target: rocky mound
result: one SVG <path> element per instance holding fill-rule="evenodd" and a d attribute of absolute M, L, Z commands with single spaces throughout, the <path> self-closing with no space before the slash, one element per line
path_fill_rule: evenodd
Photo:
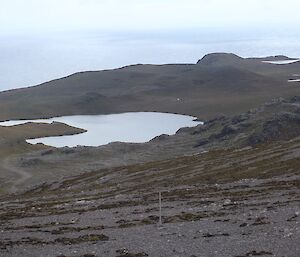
<path fill-rule="evenodd" d="M 223 116 L 206 122 L 204 126 L 198 126 L 194 129 L 190 129 L 189 134 L 201 137 L 196 145 L 197 146 L 211 145 L 226 146 L 251 146 L 262 143 L 283 140 L 289 140 L 300 135 L 300 97 L 296 96 L 288 100 L 278 99 L 242 114 L 230 118 Z"/>
<path fill-rule="evenodd" d="M 213 54 L 208 54 L 198 61 L 197 64 L 204 65 L 212 66 L 215 65 L 221 66 L 222 65 L 229 65 L 238 63 L 243 62 L 244 59 L 232 53 L 211 53 Z"/>

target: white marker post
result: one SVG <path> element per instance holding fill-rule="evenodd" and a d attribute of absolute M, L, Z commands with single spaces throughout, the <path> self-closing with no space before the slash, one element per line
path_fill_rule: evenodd
<path fill-rule="evenodd" d="M 159 190 L 159 226 L 162 226 L 162 210 L 161 197 L 161 193 Z"/>

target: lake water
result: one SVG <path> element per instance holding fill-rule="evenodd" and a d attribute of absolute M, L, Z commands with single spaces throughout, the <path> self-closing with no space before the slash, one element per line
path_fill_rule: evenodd
<path fill-rule="evenodd" d="M 142 63 L 162 64 L 167 63 L 194 63 L 208 53 L 215 52 L 232 52 L 244 57 L 257 57 L 282 54 L 295 58 L 300 57 L 300 31 L 299 26 L 284 28 L 250 28 L 231 29 L 201 28 L 160 31 L 99 31 L 58 33 L 36 34 L 0 34 L 0 91 L 8 89 L 33 85 L 68 75 L 79 71 L 108 69 L 115 68 L 131 64 Z"/>
<path fill-rule="evenodd" d="M 92 146 L 97 146 L 106 144 L 117 141 L 124 142 L 141 143 L 146 142 L 159 135 L 164 134 L 173 135 L 180 127 L 192 127 L 202 123 L 200 122 L 194 121 L 194 117 L 182 115 L 166 113 L 148 112 L 138 112 L 136 113 L 128 113 L 105 115 L 90 115 L 68 116 L 39 120 L 35 120 L 9 121 L 0 123 L 1 126 L 11 126 L 21 124 L 28 122 L 41 122 L 50 123 L 54 121 L 60 122 L 79 128 L 87 130 L 87 132 L 82 134 L 67 136 L 51 137 L 27 140 L 31 144 L 42 143 L 50 146 L 59 147 L 67 146 L 72 147 L 79 145 Z"/>
<path fill-rule="evenodd" d="M 267 63 L 281 65 L 290 64 L 294 63 L 299 62 L 299 59 L 295 59 L 293 60 L 285 60 L 269 61 L 263 61 L 261 62 Z"/>

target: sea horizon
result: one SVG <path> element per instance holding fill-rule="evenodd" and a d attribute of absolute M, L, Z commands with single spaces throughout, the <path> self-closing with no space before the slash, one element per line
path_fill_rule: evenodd
<path fill-rule="evenodd" d="M 233 29 L 197 28 L 199 29 L 159 30 L 126 32 L 122 31 L 76 31 L 62 32 L 56 31 L 40 33 L 30 33 L 20 32 L 0 34 L 0 91 L 37 85 L 49 81 L 70 75 L 77 72 L 92 71 L 120 68 L 128 65 L 141 64 L 195 63 L 206 54 L 216 52 L 228 52 L 236 54 L 242 57 L 261 57 L 277 55 L 284 55 L 295 58 L 300 57 L 300 31 L 296 30 L 279 29 Z"/>

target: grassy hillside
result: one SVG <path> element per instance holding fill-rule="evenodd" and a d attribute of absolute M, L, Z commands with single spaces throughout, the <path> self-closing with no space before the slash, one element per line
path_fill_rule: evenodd
<path fill-rule="evenodd" d="M 24 193 L 2 198 L 0 210 L 0 256 L 38 256 L 42 255 L 59 256 L 77 256 L 83 257 L 90 256 L 124 257 L 173 256 L 174 252 L 186 256 L 209 256 L 213 248 L 214 256 L 243 256 L 297 256 L 299 239 L 298 226 L 299 218 L 300 186 L 299 177 L 300 143 L 299 138 L 287 142 L 267 143 L 252 149 L 238 149 L 213 151 L 196 155 L 175 158 L 162 161 L 98 170 L 67 178 L 54 182 L 48 182 Z M 162 191 L 162 226 L 159 225 L 158 191 Z"/>

